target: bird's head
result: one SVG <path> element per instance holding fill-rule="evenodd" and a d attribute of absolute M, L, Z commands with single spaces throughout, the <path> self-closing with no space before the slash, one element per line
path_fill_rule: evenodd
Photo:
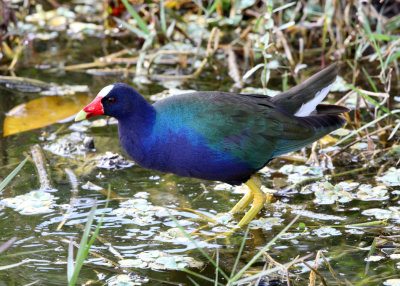
<path fill-rule="evenodd" d="M 102 89 L 97 95 L 94 100 L 79 112 L 75 117 L 75 121 L 80 121 L 84 119 L 100 115 L 106 115 L 114 117 L 117 119 L 120 119 L 127 116 L 134 111 L 136 103 L 140 102 L 144 100 L 138 92 L 134 89 L 128 85 L 123 83 L 116 83 L 107 86 Z"/>

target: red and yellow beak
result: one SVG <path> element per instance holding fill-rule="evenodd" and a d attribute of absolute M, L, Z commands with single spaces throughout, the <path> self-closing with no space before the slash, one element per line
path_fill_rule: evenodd
<path fill-rule="evenodd" d="M 97 96 L 94 100 L 78 113 L 75 118 L 75 121 L 79 121 L 83 120 L 87 118 L 93 117 L 99 115 L 103 115 L 104 113 L 103 105 L 102 105 L 101 101 L 103 97 L 99 96 Z"/>

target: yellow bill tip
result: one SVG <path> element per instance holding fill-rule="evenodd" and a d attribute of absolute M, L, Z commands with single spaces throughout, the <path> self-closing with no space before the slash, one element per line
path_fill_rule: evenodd
<path fill-rule="evenodd" d="M 76 115 L 75 120 L 76 121 L 81 121 L 87 118 L 88 113 L 83 110 L 82 110 Z"/>

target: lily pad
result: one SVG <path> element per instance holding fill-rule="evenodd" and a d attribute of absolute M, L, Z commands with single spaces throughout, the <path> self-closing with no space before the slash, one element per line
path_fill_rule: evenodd
<path fill-rule="evenodd" d="M 165 232 L 160 232 L 160 234 L 154 238 L 157 240 L 158 240 L 166 242 L 178 242 L 185 243 L 190 242 L 190 238 L 189 240 L 182 231 L 182 230 L 176 227 L 175 228 L 171 228 L 169 229 Z"/>
<path fill-rule="evenodd" d="M 352 194 L 348 192 L 341 189 L 338 185 L 334 186 L 328 182 L 324 182 L 317 185 L 316 184 L 311 187 L 315 194 L 315 196 L 314 203 L 322 205 L 335 203 L 337 201 L 343 203 L 349 202 L 353 199 Z"/>
<path fill-rule="evenodd" d="M 342 234 L 341 231 L 335 228 L 331 227 L 321 227 L 321 228 L 314 230 L 313 233 L 319 237 L 323 238 L 333 236 L 338 236 Z"/>
<path fill-rule="evenodd" d="M 400 186 L 400 169 L 396 169 L 395 167 L 391 167 L 388 171 L 383 174 L 383 176 L 379 177 L 376 178 L 377 181 L 380 181 L 387 185 L 392 186 Z"/>
<path fill-rule="evenodd" d="M 387 186 L 378 186 L 372 187 L 371 185 L 363 184 L 358 189 L 357 194 L 356 194 L 358 199 L 365 201 L 380 200 L 385 200 L 389 198 Z"/>
<path fill-rule="evenodd" d="M 280 173 L 289 175 L 288 176 L 288 180 L 292 183 L 297 183 L 307 178 L 312 177 L 319 177 L 323 176 L 323 171 L 321 168 L 317 167 L 313 167 L 302 165 L 297 165 L 287 164 L 282 167 L 279 170 Z"/>
<path fill-rule="evenodd" d="M 387 286 L 400 286 L 400 278 L 398 279 L 389 279 L 384 282 L 384 285 Z"/>
<path fill-rule="evenodd" d="M 14 209 L 21 214 L 26 215 L 30 215 L 46 213 L 51 212 L 55 202 L 55 197 L 51 194 L 47 192 L 39 190 L 40 191 L 32 191 L 26 194 L 17 196 L 13 198 L 6 198 L 1 200 L 0 204 Z"/>
<path fill-rule="evenodd" d="M 365 261 L 376 262 L 384 259 L 384 257 L 379 255 L 373 255 L 369 256 L 369 257 L 365 259 Z"/>
<path fill-rule="evenodd" d="M 170 215 L 165 207 L 154 206 L 149 202 L 145 199 L 139 198 L 137 199 L 131 199 L 120 203 L 120 208 L 113 210 L 114 214 L 121 217 L 128 217 L 135 223 L 139 225 L 147 225 L 159 223 L 161 222 L 157 218 L 163 217 L 167 217 Z M 171 210 L 169 211 L 174 215 L 178 215 L 177 211 Z"/>
<path fill-rule="evenodd" d="M 375 216 L 376 219 L 391 219 L 399 221 L 400 219 L 400 207 L 389 207 L 388 209 L 384 209 L 376 208 L 369 209 L 362 211 L 362 215 L 371 216 Z"/>
<path fill-rule="evenodd" d="M 137 275 L 132 275 L 120 274 L 115 276 L 108 279 L 107 284 L 109 286 L 137 286 L 145 284 L 149 282 L 149 278 L 141 277 Z"/>
<path fill-rule="evenodd" d="M 140 259 L 122 259 L 124 260 L 120 260 L 119 263 L 122 267 L 129 267 L 142 268 L 147 266 L 147 263 L 144 262 Z"/>
<path fill-rule="evenodd" d="M 261 228 L 264 230 L 271 230 L 273 226 L 277 225 L 281 225 L 282 221 L 284 221 L 284 219 L 277 217 L 269 217 L 265 218 L 261 218 L 257 220 L 254 220 L 250 222 L 250 228 L 253 229 L 257 229 Z"/>
<path fill-rule="evenodd" d="M 200 268 L 204 265 L 203 262 L 196 260 L 192 257 L 177 255 L 173 255 L 157 250 L 153 250 L 151 251 L 146 251 L 139 253 L 138 258 L 143 261 L 147 263 L 148 267 L 154 269 L 158 269 L 162 270 L 163 269 L 178 270 L 182 268 Z"/>

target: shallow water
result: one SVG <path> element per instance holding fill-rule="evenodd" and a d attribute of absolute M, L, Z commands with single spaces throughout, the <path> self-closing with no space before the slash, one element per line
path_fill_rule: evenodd
<path fill-rule="evenodd" d="M 68 243 L 71 238 L 78 243 L 89 212 L 93 204 L 97 204 L 95 224 L 105 212 L 103 224 L 92 251 L 101 256 L 89 255 L 88 262 L 81 272 L 79 284 L 89 280 L 106 282 L 112 280 L 122 270 L 109 265 L 103 257 L 117 263 L 127 259 L 134 259 L 135 267 L 128 267 L 132 272 L 149 279 L 148 285 L 164 285 L 161 280 L 192 284 L 186 274 L 178 270 L 158 269 L 147 260 L 144 265 L 137 261 L 145 256 L 158 256 L 157 250 L 170 254 L 188 257 L 207 263 L 191 243 L 176 237 L 169 237 L 164 233 L 177 227 L 168 214 L 168 210 L 178 219 L 188 233 L 205 224 L 201 217 L 188 209 L 213 217 L 219 213 L 226 213 L 242 196 L 221 186 L 215 190 L 216 182 L 209 182 L 146 170 L 136 165 L 120 169 L 109 169 L 98 167 L 98 157 L 108 151 L 119 154 L 130 160 L 119 144 L 116 123 L 96 120 L 98 127 L 69 121 L 0 138 L 0 178 L 5 178 L 30 151 L 33 145 L 38 144 L 44 154 L 45 172 L 50 180 L 50 188 L 40 190 L 39 174 L 32 161 L 28 162 L 1 194 L 0 215 L 1 244 L 15 236 L 17 241 L 0 258 L 0 266 L 23 262 L 20 266 L 0 271 L 0 285 L 22 285 L 37 281 L 38 285 L 66 285 Z M 348 201 L 328 196 L 334 202 L 323 204 L 316 202 L 315 190 L 299 192 L 284 192 L 289 180 L 297 176 L 329 175 L 331 171 L 319 169 L 310 170 L 308 164 L 301 171 L 279 169 L 286 164 L 306 165 L 276 158 L 261 175 L 264 185 L 279 190 L 271 204 L 266 206 L 258 217 L 267 219 L 261 222 L 262 228 L 251 229 L 239 266 L 243 266 L 253 255 L 276 235 L 305 207 L 303 214 L 289 231 L 273 245 L 268 254 L 280 263 L 285 264 L 297 257 L 322 251 L 341 281 L 347 280 L 356 283 L 368 278 L 372 280 L 361 285 L 381 285 L 382 281 L 396 275 L 400 267 L 400 260 L 391 259 L 389 255 L 398 251 L 398 243 L 395 239 L 378 246 L 373 255 L 382 257 L 381 261 L 367 262 L 369 249 L 374 239 L 380 235 L 392 236 L 399 233 L 399 197 L 395 187 L 389 187 L 382 196 L 374 195 L 368 199 L 356 194 L 359 188 L 342 195 L 352 197 Z M 86 95 L 91 98 L 105 85 L 122 79 L 115 77 L 97 76 L 76 72 L 63 72 L 55 70 L 38 70 L 29 68 L 34 60 L 26 57 L 22 61 L 26 67 L 19 70 L 18 75 L 64 84 L 86 84 L 91 89 Z M 48 58 L 48 53 L 55 50 L 57 42 L 34 48 L 41 52 L 35 60 L 53 66 L 60 62 L 77 63 L 90 60 L 86 55 L 101 56 L 104 40 L 93 38 L 83 41 L 73 41 L 67 51 L 60 49 Z M 240 230 L 227 240 L 222 238 L 215 241 L 204 242 L 208 236 L 194 236 L 199 245 L 212 256 L 218 249 L 221 267 L 229 273 L 236 257 L 244 232 Z M 19 104 L 41 97 L 37 92 L 21 91 L 1 85 L 0 90 L 0 128 L 2 128 L 6 113 Z M 43 198 L 50 195 L 55 197 L 44 203 L 45 213 L 27 214 L 6 204 L 4 200 L 39 190 L 35 195 Z M 86 136 L 93 136 L 95 148 L 77 153 L 54 154 L 53 144 L 62 138 L 71 142 L 69 147 L 80 146 Z M 185 83 L 183 89 L 212 90 L 228 90 L 230 85 L 222 84 L 228 79 L 224 78 L 217 85 L 205 74 L 199 80 Z M 375 185 L 380 184 L 373 179 L 377 169 L 372 168 L 359 173 L 329 181 L 334 185 L 345 180 Z M 343 226 L 381 220 L 387 218 L 362 215 L 363 211 L 376 208 L 394 211 L 388 215 L 387 225 L 367 226 L 352 228 Z M 349 150 L 333 161 L 337 172 L 361 167 L 359 162 L 346 163 L 345 159 L 360 156 L 359 150 Z M 301 262 L 290 270 L 292 285 L 306 285 L 310 270 Z M 106 190 L 109 188 L 121 198 L 135 201 L 111 200 L 108 208 L 104 209 L 106 198 L 101 192 L 82 188 L 89 181 Z M 164 89 L 160 82 L 135 87 L 147 97 Z M 319 271 L 330 285 L 337 285 L 326 264 L 321 262 Z M 213 267 L 206 264 L 199 269 L 191 269 L 213 279 L 215 275 Z M 74 194 L 72 181 L 68 168 L 77 178 L 78 192 Z M 253 268 L 256 272 L 262 270 L 264 262 L 260 260 Z M 178 266 L 177 259 L 160 259 L 173 265 Z M 216 230 L 209 227 L 202 233 L 211 235 Z M 308 150 L 296 154 L 304 157 L 309 154 Z M 314 255 L 306 261 L 314 266 Z M 284 281 L 284 273 L 273 274 Z M 59 231 L 56 229 L 64 219 L 65 223 Z M 38 205 L 32 205 L 29 210 L 34 212 Z M 202 280 L 196 279 L 202 285 L 209 285 Z M 315 189 L 324 189 L 317 184 Z"/>

